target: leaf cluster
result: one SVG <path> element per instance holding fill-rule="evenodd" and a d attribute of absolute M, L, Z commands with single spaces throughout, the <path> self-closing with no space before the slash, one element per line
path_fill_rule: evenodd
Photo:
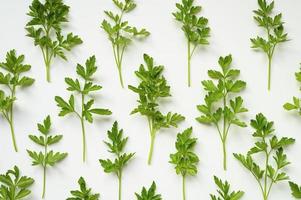
<path fill-rule="evenodd" d="M 31 178 L 26 176 L 22 176 L 21 177 L 19 168 L 15 165 L 14 168 L 10 170 L 9 170 L 4 174 L 0 175 L 0 200 L 18 200 L 26 198 L 31 192 L 29 188 L 34 182 L 35 181 Z"/>
<path fill-rule="evenodd" d="M 136 87 L 129 85 L 128 88 L 139 95 L 138 106 L 130 113 L 132 114 L 139 113 L 144 116 L 152 120 L 152 125 L 155 130 L 159 130 L 161 128 L 167 128 L 171 126 L 177 127 L 177 124 L 185 119 L 185 117 L 177 113 L 173 113 L 169 112 L 165 115 L 161 113 L 158 109 L 159 104 L 158 103 L 159 98 L 162 98 L 171 96 L 170 91 L 170 86 L 168 86 L 165 78 L 162 74 L 165 67 L 161 65 L 155 66 L 153 58 L 146 54 L 143 55 L 146 66 L 141 64 L 138 71 L 135 71 L 135 75 L 139 78 L 140 82 L 138 86 Z"/>
<path fill-rule="evenodd" d="M 30 140 L 31 140 L 38 145 L 43 147 L 46 149 L 51 145 L 55 144 L 59 142 L 60 142 L 63 137 L 62 135 L 50 135 L 51 125 L 51 120 L 49 115 L 44 119 L 43 124 L 38 123 L 37 125 L 38 129 L 41 134 L 40 136 L 33 135 L 29 135 Z M 52 150 L 48 152 L 42 151 L 39 152 L 27 150 L 27 151 L 29 155 L 32 159 L 33 160 L 32 165 L 39 165 L 43 167 L 44 167 L 48 166 L 46 165 L 53 166 L 67 157 L 68 153 L 53 152 Z"/>
<path fill-rule="evenodd" d="M 116 156 L 117 157 L 113 160 L 107 159 L 100 159 L 99 161 L 101 165 L 106 173 L 115 173 L 118 177 L 121 176 L 121 171 L 125 166 L 133 157 L 135 153 L 123 153 L 124 151 L 125 146 L 128 140 L 128 137 L 123 138 L 123 129 L 118 130 L 118 123 L 119 122 L 115 121 L 112 127 L 112 129 L 107 132 L 108 137 L 110 141 L 106 141 L 104 142 L 107 146 L 109 149 L 108 151 Z"/>
<path fill-rule="evenodd" d="M 301 199 L 301 187 L 297 185 L 297 184 L 293 182 L 289 182 L 290 188 L 292 192 L 292 196 L 296 198 L 297 199 Z"/>
<path fill-rule="evenodd" d="M 264 115 L 260 113 L 256 115 L 256 119 L 251 120 L 251 125 L 255 130 L 253 137 L 258 140 L 245 156 L 241 154 L 234 154 L 235 158 L 247 169 L 249 170 L 258 182 L 266 178 L 270 180 L 271 185 L 278 182 L 290 179 L 284 171 L 283 171 L 286 166 L 290 164 L 285 153 L 284 152 L 284 148 L 294 143 L 296 139 L 284 137 L 278 139 L 274 132 L 273 125 L 274 124 L 272 121 L 268 121 Z M 254 161 L 253 154 L 261 153 L 265 156 L 266 164 L 265 166 L 261 166 Z M 271 162 L 270 156 L 273 156 L 273 165 Z M 268 194 L 266 190 L 266 195 Z"/>
<path fill-rule="evenodd" d="M 83 82 L 81 83 L 78 78 L 74 79 L 68 77 L 64 79 L 67 86 L 67 90 L 73 92 L 77 92 L 75 93 L 81 94 L 82 98 L 88 95 L 93 92 L 99 91 L 102 87 L 94 83 L 93 82 L 93 76 L 97 69 L 95 55 L 86 60 L 85 67 L 77 63 L 76 71 L 79 77 L 83 79 Z M 86 120 L 91 123 L 93 122 L 93 115 L 110 115 L 111 111 L 107 109 L 99 108 L 93 108 L 94 100 L 95 99 L 91 99 L 86 102 L 82 102 L 82 110 L 80 114 L 75 108 L 75 98 L 73 94 L 70 96 L 68 101 L 65 101 L 62 97 L 56 96 L 55 101 L 57 102 L 57 106 L 61 108 L 59 116 L 64 116 L 73 113 L 77 114 L 80 118 L 84 118 Z"/>
<path fill-rule="evenodd" d="M 129 13 L 130 12 L 136 8 L 136 3 L 132 0 L 127 0 L 121 1 L 117 0 L 113 0 L 113 2 L 118 9 L 120 10 L 120 14 L 116 14 L 111 11 L 106 11 L 104 12 L 108 18 L 111 22 L 107 20 L 103 20 L 101 26 L 102 29 L 104 29 L 113 45 L 114 46 L 116 45 L 122 47 L 120 48 L 125 48 L 132 40 L 135 37 L 146 37 L 150 35 L 150 33 L 144 28 L 143 28 L 139 30 L 135 27 L 128 24 L 128 21 L 123 21 L 122 18 L 125 13 Z"/>
<path fill-rule="evenodd" d="M 9 96 L 6 96 L 5 92 L 1 90 L 0 91 L 0 111 L 6 119 L 9 119 L 9 115 L 10 109 L 15 99 L 14 97 L 14 99 Z"/>
<path fill-rule="evenodd" d="M 265 39 L 262 37 L 257 36 L 256 38 L 252 38 L 251 40 L 252 44 L 252 48 L 259 49 L 260 49 L 265 52 L 268 56 L 270 58 L 273 56 L 274 50 L 277 44 L 282 43 L 288 41 L 287 37 L 287 33 L 284 32 L 284 28 L 283 26 L 284 22 L 282 20 L 282 15 L 281 13 L 274 16 L 272 16 L 274 7 L 274 2 L 273 0 L 270 4 L 265 0 L 258 0 L 259 9 L 253 11 L 255 14 L 254 18 L 256 22 L 257 22 L 259 27 L 263 27 L 267 33 L 267 38 Z"/>
<path fill-rule="evenodd" d="M 197 165 L 199 161 L 198 157 L 193 151 L 197 141 L 197 138 L 193 138 L 191 137 L 192 133 L 192 127 L 190 127 L 177 135 L 177 140 L 175 144 L 175 145 L 177 152 L 173 154 L 170 155 L 170 163 L 175 165 L 176 172 L 177 174 L 181 174 L 182 176 L 191 175 L 193 176 L 197 174 Z"/>
<path fill-rule="evenodd" d="M 162 200 L 162 198 L 160 194 L 156 194 L 156 184 L 154 181 L 151 186 L 148 190 L 144 187 L 142 189 L 141 194 L 139 194 L 135 193 L 137 200 Z"/>
<path fill-rule="evenodd" d="M 193 6 L 194 0 L 182 0 L 181 5 L 180 3 L 176 3 L 176 8 L 177 6 L 178 11 L 174 12 L 173 15 L 177 21 L 181 22 L 182 24 L 182 29 L 188 41 L 194 44 L 195 46 L 200 45 L 205 45 L 209 44 L 208 39 L 210 35 L 210 29 L 208 26 L 208 19 L 204 17 L 198 17 L 198 14 L 201 12 L 202 8 L 201 6 Z"/>
<path fill-rule="evenodd" d="M 214 175 L 214 180 L 216 185 L 217 185 L 219 189 L 217 190 L 218 196 L 211 194 L 210 193 L 211 200 L 237 200 L 241 199 L 241 198 L 244 194 L 244 192 L 242 191 L 230 191 L 230 185 L 227 181 L 223 182 L 222 180 L 215 176 Z"/>
<path fill-rule="evenodd" d="M 65 53 L 65 51 L 70 51 L 73 47 L 82 43 L 82 40 L 76 35 L 69 33 L 65 36 L 62 33 L 62 28 L 64 23 L 68 22 L 69 6 L 65 5 L 62 0 L 47 0 L 43 3 L 38 0 L 33 0 L 31 5 L 29 7 L 29 11 L 26 15 L 30 16 L 30 21 L 26 24 L 27 36 L 33 38 L 35 46 L 39 46 L 42 50 L 45 62 L 50 61 L 52 57 L 58 56 L 65 60 L 67 60 Z"/>
<path fill-rule="evenodd" d="M 26 87 L 30 86 L 34 83 L 34 79 L 27 76 L 22 76 L 23 73 L 28 72 L 31 68 L 31 66 L 27 64 L 23 64 L 25 58 L 24 54 L 19 56 L 17 55 L 15 50 L 10 50 L 12 51 L 7 52 L 5 62 L 1 62 L 0 64 L 0 68 L 4 70 L 6 73 L 0 72 L 0 84 L 7 86 L 11 92 L 15 91 L 16 87 Z"/>
<path fill-rule="evenodd" d="M 301 99 L 297 97 L 294 96 L 293 99 L 292 103 L 290 103 L 288 102 L 283 105 L 284 109 L 289 110 L 287 111 L 296 110 L 300 116 L 301 114 Z M 301 67 L 299 71 L 300 72 L 296 72 L 295 75 L 296 80 L 300 83 L 301 83 Z M 301 88 L 300 89 L 301 91 Z"/>
<path fill-rule="evenodd" d="M 74 190 L 70 192 L 72 196 L 72 197 L 67 198 L 66 200 L 99 200 L 99 194 L 93 194 L 91 188 L 87 188 L 86 182 L 85 181 L 83 177 L 80 177 L 79 181 L 78 179 L 78 183 L 80 187 L 80 189 L 78 190 Z"/>
<path fill-rule="evenodd" d="M 238 114 L 243 113 L 249 111 L 243 107 L 243 99 L 239 96 L 234 99 L 230 99 L 229 95 L 236 94 L 240 92 L 246 87 L 246 83 L 241 80 L 236 80 L 240 73 L 240 70 L 235 69 L 231 69 L 232 57 L 233 56 L 229 55 L 225 57 L 220 57 L 218 62 L 221 69 L 220 71 L 214 70 L 208 70 L 208 76 L 213 80 L 205 80 L 201 82 L 207 94 L 205 97 L 205 104 L 199 105 L 198 104 L 197 109 L 202 113 L 201 116 L 196 118 L 198 122 L 206 124 L 213 124 L 218 125 L 221 120 L 225 119 L 229 126 L 232 124 L 242 127 L 246 127 L 246 124 L 237 117 Z M 222 101 L 224 105 L 220 107 L 217 105 Z M 229 100 L 229 106 L 228 104 L 227 100 Z"/>

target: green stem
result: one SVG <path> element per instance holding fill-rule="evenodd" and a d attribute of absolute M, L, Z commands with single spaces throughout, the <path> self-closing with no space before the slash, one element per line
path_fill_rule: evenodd
<path fill-rule="evenodd" d="M 225 172 L 227 169 L 227 158 L 226 143 L 226 138 L 222 141 L 223 145 L 223 168 Z"/>
<path fill-rule="evenodd" d="M 46 188 L 46 166 L 47 168 L 46 162 L 46 158 L 43 165 L 43 187 L 42 196 L 43 200 L 45 198 Z M 47 155 L 47 140 L 46 143 L 44 151 L 45 159 Z"/>
<path fill-rule="evenodd" d="M 190 42 L 191 41 L 187 40 L 187 44 L 188 48 L 187 53 L 188 69 L 188 87 L 192 86 L 191 85 L 191 53 Z"/>
<path fill-rule="evenodd" d="M 186 200 L 186 190 L 185 187 L 186 189 L 185 184 L 185 180 L 186 176 L 184 174 L 182 177 L 182 190 L 183 200 Z"/>
<path fill-rule="evenodd" d="M 121 64 L 118 68 L 118 71 L 120 83 L 122 88 L 124 88 L 123 76 L 122 75 Z"/>
<path fill-rule="evenodd" d="M 154 129 L 152 127 L 151 134 L 151 142 L 149 151 L 148 160 L 148 165 L 151 165 L 152 158 L 154 145 L 156 133 Z"/>
<path fill-rule="evenodd" d="M 270 92 L 271 84 L 271 71 L 272 57 L 269 56 L 268 59 L 268 89 Z"/>
<path fill-rule="evenodd" d="M 83 162 L 87 161 L 86 160 L 86 135 L 85 131 L 84 116 L 83 117 L 84 109 L 84 96 L 83 94 L 81 95 L 82 103 L 81 101 L 82 107 L 82 113 L 80 117 L 82 132 L 82 154 Z"/>
<path fill-rule="evenodd" d="M 51 82 L 50 71 L 50 62 L 46 62 L 48 63 L 45 63 L 46 67 L 46 79 L 49 84 Z"/>
<path fill-rule="evenodd" d="M 119 186 L 118 193 L 118 199 L 121 200 L 122 188 L 122 171 L 120 168 L 118 178 L 118 188 Z"/>
<path fill-rule="evenodd" d="M 10 107 L 9 117 L 8 120 L 11 132 L 12 140 L 15 152 L 18 152 L 18 149 L 15 136 L 14 125 L 14 111 L 13 107 L 14 107 L 13 101 Z M 12 90 L 11 91 L 11 98 L 14 99 L 15 97 L 15 92 L 16 86 L 13 86 Z"/>

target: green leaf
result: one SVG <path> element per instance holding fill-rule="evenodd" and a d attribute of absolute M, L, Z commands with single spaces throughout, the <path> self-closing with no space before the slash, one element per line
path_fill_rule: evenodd
<path fill-rule="evenodd" d="M 96 109 L 91 109 L 88 111 L 94 114 L 101 115 L 110 115 L 113 113 L 111 111 L 107 109 L 95 108 Z"/>
<path fill-rule="evenodd" d="M 93 194 L 91 188 L 87 188 L 86 182 L 83 177 L 80 177 L 78 181 L 79 186 L 79 190 L 73 190 L 70 192 L 72 196 L 72 197 L 67 198 L 67 200 L 99 200 L 99 197 L 100 195 L 96 193 L 97 194 Z"/>
<path fill-rule="evenodd" d="M 292 192 L 292 196 L 298 199 L 301 199 L 301 187 L 299 187 L 296 183 L 290 182 L 289 181 L 289 185 Z"/>
<path fill-rule="evenodd" d="M 152 182 L 151 188 L 147 189 L 144 187 L 143 187 L 141 192 L 140 194 L 136 193 L 135 193 L 137 200 L 162 200 L 162 198 L 160 194 L 156 194 L 156 183 L 154 182 Z"/>
<path fill-rule="evenodd" d="M 215 183 L 218 187 L 217 193 L 219 194 L 219 197 L 216 196 L 212 194 L 210 194 L 211 198 L 211 200 L 237 200 L 241 199 L 244 194 L 244 192 L 242 191 L 235 191 L 231 192 L 230 189 L 230 185 L 227 181 L 223 182 L 222 180 L 215 176 L 214 175 L 214 179 Z"/>

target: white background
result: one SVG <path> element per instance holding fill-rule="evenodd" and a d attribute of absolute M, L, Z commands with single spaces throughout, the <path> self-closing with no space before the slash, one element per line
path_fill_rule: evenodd
<path fill-rule="evenodd" d="M 190 126 L 194 127 L 194 136 L 199 139 L 196 151 L 200 159 L 198 176 L 187 179 L 187 199 L 209 199 L 209 193 L 215 192 L 216 188 L 213 181 L 213 174 L 231 182 L 233 189 L 243 189 L 246 193 L 243 199 L 262 199 L 259 188 L 253 177 L 232 157 L 231 152 L 246 152 L 254 142 L 251 128 L 231 128 L 228 143 L 228 172 L 223 172 L 222 167 L 221 145 L 215 128 L 197 123 L 194 118 L 198 116 L 196 105 L 202 103 L 205 94 L 200 84 L 201 80 L 207 79 L 207 69 L 217 69 L 217 58 L 231 53 L 233 57 L 233 65 L 241 71 L 241 79 L 247 81 L 247 89 L 241 94 L 249 111 L 244 117 L 247 122 L 261 111 L 270 119 L 274 121 L 277 135 L 297 138 L 296 144 L 287 150 L 288 158 L 293 163 L 286 169 L 292 180 L 301 183 L 300 158 L 301 147 L 300 118 L 297 114 L 287 112 L 281 107 L 285 102 L 290 101 L 293 95 L 299 96 L 299 86 L 294 77 L 294 72 L 298 70 L 301 57 L 300 52 L 301 40 L 300 15 L 301 1 L 296 0 L 284 1 L 276 1 L 275 11 L 282 11 L 286 30 L 289 34 L 290 41 L 278 47 L 273 60 L 271 92 L 267 92 L 267 60 L 264 54 L 251 50 L 249 38 L 263 32 L 254 23 L 252 10 L 257 9 L 257 3 L 253 0 L 244 1 L 238 0 L 197 0 L 196 3 L 203 6 L 202 15 L 208 17 L 211 30 L 210 45 L 197 51 L 192 61 L 192 87 L 188 89 L 186 81 L 186 41 L 180 27 L 171 14 L 175 9 L 175 1 L 154 0 L 150 1 L 138 1 L 137 9 L 124 17 L 138 27 L 145 27 L 151 32 L 151 36 L 143 42 L 134 42 L 127 50 L 124 57 L 123 72 L 126 85 L 130 84 L 137 85 L 138 81 L 133 73 L 143 61 L 142 53 L 146 52 L 154 57 L 156 63 L 164 65 L 166 78 L 171 86 L 172 97 L 162 103 L 162 110 L 178 112 L 186 116 L 187 120 L 180 124 L 179 128 L 159 131 L 156 141 L 152 166 L 146 165 L 149 142 L 149 135 L 146 119 L 138 115 L 129 116 L 130 111 L 136 106 L 137 95 L 127 89 L 121 89 L 118 78 L 111 47 L 106 34 L 99 26 L 104 17 L 103 10 L 107 9 L 117 11 L 110 0 L 93 0 L 85 1 L 65 0 L 66 4 L 71 6 L 69 22 L 65 32 L 72 31 L 83 39 L 84 43 L 67 55 L 70 61 L 66 62 L 56 59 L 52 65 L 52 84 L 45 82 L 45 69 L 40 49 L 34 46 L 31 38 L 26 37 L 24 26 L 29 19 L 26 15 L 30 1 L 8 0 L 0 0 L 0 60 L 4 61 L 6 52 L 14 48 L 18 53 L 26 54 L 26 63 L 32 64 L 32 70 L 27 74 L 37 79 L 33 87 L 18 91 L 15 113 L 15 127 L 20 153 L 13 152 L 8 124 L 2 119 L 0 125 L 0 173 L 3 173 L 14 165 L 18 165 L 24 174 L 31 176 L 36 180 L 30 199 L 40 199 L 42 187 L 42 169 L 32 166 L 25 149 L 40 149 L 28 139 L 28 134 L 37 133 L 36 123 L 42 121 L 46 115 L 51 114 L 54 133 L 63 133 L 64 137 L 60 144 L 52 147 L 56 150 L 69 152 L 67 159 L 48 171 L 46 200 L 67 199 L 70 190 L 78 188 L 77 180 L 82 175 L 95 192 L 99 192 L 104 200 L 117 199 L 117 179 L 115 175 L 105 174 L 97 159 L 111 157 L 102 141 L 106 138 L 106 130 L 110 129 L 114 120 L 118 120 L 126 135 L 130 137 L 126 151 L 136 153 L 135 159 L 125 168 L 123 179 L 123 199 L 128 200 L 135 199 L 134 192 L 140 191 L 142 186 L 150 186 L 153 179 L 157 182 L 158 190 L 164 199 L 170 200 L 181 199 L 181 180 L 169 162 L 169 154 L 175 151 L 174 144 L 177 132 L 181 131 Z M 99 68 L 96 74 L 97 81 L 104 89 L 96 94 L 96 105 L 113 110 L 113 116 L 96 118 L 93 125 L 87 124 L 88 162 L 83 165 L 81 155 L 82 151 L 80 121 L 73 115 L 62 118 L 57 116 L 59 110 L 54 101 L 54 96 L 59 95 L 65 98 L 69 97 L 64 80 L 65 76 L 76 77 L 75 69 L 76 63 L 84 63 L 87 58 L 95 53 Z M 273 188 L 270 199 L 277 200 L 292 199 L 287 183 L 283 182 Z"/>

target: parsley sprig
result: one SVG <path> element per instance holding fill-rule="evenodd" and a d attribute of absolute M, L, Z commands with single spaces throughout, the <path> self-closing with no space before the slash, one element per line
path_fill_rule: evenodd
<path fill-rule="evenodd" d="M 153 180 L 151 187 L 147 190 L 144 186 L 140 194 L 136 193 L 135 193 L 137 200 L 162 200 L 162 198 L 160 194 L 156 194 L 156 184 Z"/>
<path fill-rule="evenodd" d="M 121 200 L 122 189 L 122 175 L 123 169 L 133 157 L 135 153 L 124 153 L 124 149 L 126 144 L 128 140 L 128 137 L 124 138 L 123 135 L 123 129 L 118 130 L 118 123 L 116 120 L 113 125 L 111 130 L 107 132 L 109 140 L 111 141 L 106 142 L 108 141 L 104 142 L 107 146 L 109 149 L 108 151 L 113 154 L 117 157 L 113 160 L 107 159 L 100 159 L 99 161 L 104 170 L 104 172 L 109 173 L 114 173 L 117 175 L 118 179 L 118 199 Z"/>
<path fill-rule="evenodd" d="M 235 69 L 231 69 L 232 57 L 233 56 L 229 55 L 225 57 L 220 57 L 218 62 L 220 66 L 221 70 L 220 71 L 214 70 L 208 70 L 208 75 L 212 80 L 206 80 L 202 81 L 202 85 L 207 93 L 204 99 L 205 103 L 196 107 L 201 112 L 201 116 L 196 118 L 197 121 L 204 124 L 213 124 L 217 128 L 223 148 L 223 167 L 225 171 L 227 168 L 227 146 L 226 148 L 227 139 L 231 125 L 236 125 L 242 127 L 246 127 L 245 122 L 241 121 L 238 117 L 239 114 L 249 111 L 243 107 L 243 100 L 240 96 L 233 98 L 233 94 L 236 94 L 240 92 L 246 87 L 246 83 L 241 80 L 236 80 L 240 73 L 240 70 Z M 221 102 L 222 106 L 218 106 Z M 217 83 L 213 82 L 216 81 Z"/>
<path fill-rule="evenodd" d="M 45 0 L 44 4 L 38 0 L 33 0 L 31 5 L 29 7 L 29 12 L 26 14 L 31 17 L 30 21 L 26 24 L 27 36 L 33 38 L 35 47 L 36 45 L 41 49 L 43 56 L 44 61 L 46 68 L 46 78 L 49 83 L 50 81 L 50 69 L 53 58 L 57 57 L 57 56 L 65 60 L 67 60 L 65 53 L 67 51 L 71 51 L 73 47 L 74 47 L 82 43 L 82 41 L 77 35 L 73 35 L 73 33 L 68 33 L 66 37 L 62 34 L 62 30 L 63 26 L 68 20 L 69 6 L 65 5 L 62 0 Z"/>
<path fill-rule="evenodd" d="M 74 79 L 67 77 L 65 79 L 66 84 L 68 85 L 67 90 L 74 93 L 78 94 L 81 100 L 80 103 L 80 110 L 78 111 L 75 106 L 75 98 L 73 94 L 71 94 L 67 103 L 62 97 L 56 95 L 55 99 L 57 106 L 61 109 L 59 114 L 62 118 L 64 116 L 72 113 L 76 115 L 80 119 L 82 131 L 83 153 L 82 151 L 83 162 L 87 161 L 86 160 L 86 139 L 85 124 L 85 120 L 92 124 L 93 120 L 93 115 L 111 115 L 112 113 L 110 110 L 101 108 L 93 108 L 94 100 L 91 96 L 87 101 L 87 97 L 93 92 L 99 91 L 102 87 L 99 85 L 95 84 L 93 80 L 93 76 L 97 69 L 95 55 L 86 60 L 85 67 L 77 63 L 76 72 L 78 75 L 84 81 L 80 82 L 78 78 Z"/>
<path fill-rule="evenodd" d="M 31 66 L 27 64 L 23 64 L 25 57 L 24 55 L 17 56 L 15 49 L 10 51 L 6 53 L 6 61 L 0 63 L 0 67 L 4 72 L 0 72 L 0 84 L 6 86 L 9 92 L 9 95 L 6 95 L 4 91 L 0 89 L 0 110 L 2 115 L 7 121 L 10 127 L 14 149 L 17 153 L 18 149 L 15 136 L 14 125 L 14 104 L 16 100 L 16 92 L 18 88 L 23 88 L 31 86 L 34 82 L 34 79 L 23 75 L 22 74 L 29 71 L 31 68 Z"/>
<path fill-rule="evenodd" d="M 177 12 L 172 13 L 176 20 L 182 23 L 182 29 L 186 37 L 187 41 L 187 53 L 188 81 L 188 86 L 191 86 L 191 59 L 197 47 L 203 45 L 207 45 L 209 44 L 208 39 L 210 35 L 210 29 L 208 26 L 208 19 L 204 17 L 200 17 L 197 15 L 201 12 L 202 8 L 201 6 L 194 6 L 194 0 L 182 0 L 181 4 L 176 2 L 176 6 L 178 10 Z"/>
<path fill-rule="evenodd" d="M 144 38 L 149 36 L 151 34 L 147 30 L 143 28 L 139 30 L 135 27 L 128 24 L 128 21 L 123 20 L 124 15 L 130 12 L 136 8 L 136 3 L 132 0 L 123 0 L 121 1 L 117 0 L 113 0 L 113 2 L 120 12 L 119 14 L 115 14 L 111 11 L 104 11 L 108 19 L 113 22 L 109 22 L 106 20 L 102 20 L 101 28 L 106 32 L 111 43 L 114 55 L 114 59 L 118 70 L 119 78 L 122 88 L 124 88 L 124 85 L 122 73 L 122 63 L 125 50 L 130 43 L 136 38 Z"/>
<path fill-rule="evenodd" d="M 258 0 L 259 9 L 253 11 L 255 14 L 254 18 L 258 25 L 260 27 L 264 28 L 265 31 L 267 35 L 266 38 L 265 38 L 258 36 L 255 38 L 251 38 L 252 48 L 261 50 L 267 55 L 268 61 L 268 90 L 270 90 L 271 86 L 271 72 L 272 60 L 276 46 L 281 43 L 288 41 L 287 37 L 287 33 L 284 32 L 284 28 L 283 26 L 284 22 L 282 20 L 282 13 L 280 13 L 274 16 L 272 16 L 274 7 L 274 2 L 273 0 L 270 4 L 265 0 Z"/>
<path fill-rule="evenodd" d="M 1 174 L 0 177 L 0 199 L 3 200 L 21 200 L 27 198 L 30 194 L 31 192 L 29 188 L 34 182 L 35 181 L 31 177 L 23 176 L 20 175 L 20 171 L 18 167 L 14 165 L 14 169 L 8 170 L 5 174 Z"/>
<path fill-rule="evenodd" d="M 241 199 L 244 194 L 244 192 L 242 191 L 230 191 L 230 185 L 227 181 L 223 182 L 222 180 L 215 176 L 214 175 L 214 179 L 215 183 L 219 189 L 217 190 L 218 196 L 211 194 L 210 193 L 211 200 L 237 200 Z"/>
<path fill-rule="evenodd" d="M 129 85 L 128 88 L 139 95 L 138 106 L 130 114 L 140 113 L 142 115 L 147 117 L 150 131 L 151 141 L 148 159 L 149 166 L 151 163 L 154 145 L 156 135 L 158 131 L 162 128 L 177 127 L 178 123 L 184 120 L 185 117 L 177 113 L 169 112 L 165 115 L 160 112 L 158 108 L 159 107 L 158 100 L 162 98 L 171 96 L 170 91 L 170 86 L 168 86 L 165 78 L 162 74 L 165 66 L 160 65 L 155 67 L 153 58 L 146 54 L 143 55 L 146 66 L 142 64 L 140 65 L 139 70 L 135 71 L 135 75 L 140 79 L 140 84 L 136 87 Z"/>
<path fill-rule="evenodd" d="M 58 143 L 64 137 L 61 135 L 50 135 L 51 125 L 51 119 L 49 115 L 44 119 L 43 124 L 38 123 L 37 125 L 38 129 L 41 134 L 40 136 L 33 135 L 29 135 L 30 140 L 31 140 L 38 145 L 42 147 L 43 147 L 43 151 L 38 152 L 34 151 L 27 150 L 28 154 L 32 159 L 32 165 L 35 166 L 41 166 L 43 169 L 43 187 L 42 196 L 43 200 L 45 198 L 46 188 L 46 172 L 48 167 L 52 167 L 66 158 L 68 154 L 67 153 L 55 152 L 52 150 L 49 151 L 49 146 Z"/>
<path fill-rule="evenodd" d="M 199 161 L 199 160 L 198 156 L 194 153 L 194 148 L 197 142 L 197 138 L 192 138 L 192 127 L 191 127 L 181 132 L 183 133 L 178 133 L 177 138 L 175 145 L 177 152 L 173 154 L 170 155 L 170 163 L 175 165 L 175 167 L 176 173 L 182 176 L 182 190 L 183 200 L 187 199 L 186 198 L 186 191 L 185 187 L 186 183 L 185 183 L 187 175 L 188 176 L 195 176 L 197 173 L 197 165 Z"/>
<path fill-rule="evenodd" d="M 99 200 L 99 194 L 93 194 L 91 188 L 87 188 L 86 182 L 84 178 L 82 177 L 80 177 L 78 181 L 79 186 L 80 186 L 79 190 L 73 190 L 70 192 L 72 196 L 72 197 L 67 198 L 66 200 Z"/>
<path fill-rule="evenodd" d="M 268 121 L 262 113 L 257 114 L 255 119 L 251 120 L 251 125 L 255 130 L 252 136 L 256 139 L 255 145 L 250 149 L 246 155 L 238 154 L 234 154 L 235 158 L 253 175 L 259 186 L 262 193 L 263 200 L 268 200 L 271 190 L 273 185 L 285 180 L 290 179 L 284 171 L 285 167 L 290 164 L 285 153 L 284 154 L 284 149 L 294 143 L 296 141 L 292 138 L 283 137 L 279 139 L 275 134 L 272 121 Z M 255 162 L 253 155 L 254 155 L 259 153 L 263 154 L 265 162 L 263 166 L 261 166 Z M 271 162 L 272 158 L 274 162 Z"/>

